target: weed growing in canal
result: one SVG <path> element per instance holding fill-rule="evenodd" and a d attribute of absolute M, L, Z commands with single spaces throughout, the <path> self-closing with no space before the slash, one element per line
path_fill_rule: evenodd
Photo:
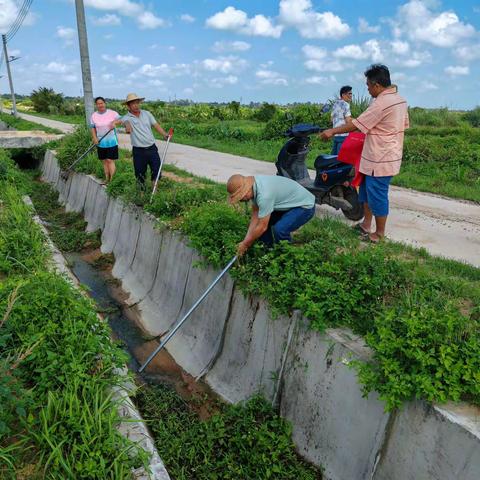
<path fill-rule="evenodd" d="M 169 387 L 164 385 L 149 385 L 138 389 L 137 398 L 143 415 L 154 435 L 159 453 L 171 476 L 176 480 L 248 480 L 285 479 L 314 480 L 322 478 L 321 472 L 300 460 L 295 451 L 291 436 L 291 428 L 287 421 L 278 416 L 267 402 L 256 396 L 244 404 L 232 405 L 221 405 L 220 410 L 208 419 L 203 421 L 189 408 L 188 404 Z"/>

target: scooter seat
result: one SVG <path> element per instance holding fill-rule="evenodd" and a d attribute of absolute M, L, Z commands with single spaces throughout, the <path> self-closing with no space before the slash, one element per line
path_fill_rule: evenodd
<path fill-rule="evenodd" d="M 323 170 L 335 167 L 337 167 L 343 163 L 338 160 L 338 155 L 330 155 L 324 154 L 326 155 L 319 155 L 316 159 L 314 165 L 315 169 L 318 170 Z"/>

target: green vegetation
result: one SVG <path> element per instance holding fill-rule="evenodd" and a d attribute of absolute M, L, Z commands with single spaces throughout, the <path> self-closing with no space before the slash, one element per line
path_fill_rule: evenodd
<path fill-rule="evenodd" d="M 322 478 L 320 472 L 300 461 L 295 454 L 291 436 L 291 428 L 286 421 L 274 413 L 270 405 L 259 397 L 252 398 L 244 405 L 230 405 L 218 404 L 216 413 L 206 420 L 202 421 L 175 392 L 168 387 L 159 385 L 147 385 L 138 390 L 137 399 L 143 415 L 154 435 L 159 453 L 170 475 L 176 480 L 250 480 L 285 479 L 314 480 Z"/>
<path fill-rule="evenodd" d="M 56 129 L 52 128 L 36 123 L 32 122 L 7 114 L 0 112 L 0 120 L 16 130 L 25 131 L 39 130 L 43 131 L 47 133 L 57 134 L 61 134 L 62 132 Z"/>
<path fill-rule="evenodd" d="M 109 392 L 112 385 L 121 381 L 114 371 L 126 361 L 123 352 L 111 342 L 108 324 L 97 317 L 93 304 L 60 275 L 48 272 L 49 257 L 40 228 L 31 219 L 32 213 L 22 200 L 20 195 L 32 189 L 28 177 L 17 170 L 5 151 L 0 151 L 0 403 L 0 475 L 1 479 L 36 478 L 57 479 L 61 478 L 90 479 L 131 479 L 131 468 L 141 466 L 146 460 L 146 453 L 138 452 L 132 443 L 120 435 L 117 429 L 120 420 Z"/>
<path fill-rule="evenodd" d="M 325 127 L 330 126 L 330 113 L 320 114 L 320 105 L 302 104 L 286 107 L 265 103 L 256 108 L 243 106 L 235 102 L 225 105 L 196 104 L 183 106 L 161 102 L 145 102 L 144 108 L 150 110 L 165 128 L 172 126 L 176 129 L 173 141 L 180 143 L 270 162 L 274 162 L 280 149 L 284 142 L 283 133 L 294 124 L 309 122 Z M 394 178 L 393 184 L 423 191 L 480 202 L 480 135 L 478 131 L 480 124 L 480 107 L 465 113 L 450 111 L 446 108 L 436 109 L 425 109 L 416 107 L 409 110 L 411 127 L 406 133 L 403 163 L 401 173 Z M 330 152 L 332 144 L 321 142 L 316 136 L 311 142 L 311 152 L 306 164 L 311 168 L 317 155 Z M 75 123 L 83 123 L 83 115 L 58 112 L 53 115 L 50 111 L 46 116 L 57 120 Z M 354 98 L 351 114 L 355 117 L 367 108 L 369 98 Z M 110 101 L 107 106 L 123 114 L 127 110 L 120 101 Z M 29 102 L 25 101 L 26 107 L 31 109 Z"/>
<path fill-rule="evenodd" d="M 466 265 L 429 256 L 426 252 L 390 242 L 375 246 L 364 244 L 348 226 L 331 219 L 315 219 L 296 234 L 294 244 L 282 244 L 269 251 L 257 244 L 232 272 L 246 293 L 256 294 L 266 298 L 275 313 L 288 313 L 299 308 L 311 322 L 311 327 L 321 331 L 328 327 L 348 327 L 365 337 L 375 356 L 372 363 L 356 364 L 366 392 L 377 390 L 389 409 L 400 406 L 403 401 L 415 398 L 437 401 L 466 399 L 480 405 L 479 359 L 480 355 L 480 270 Z M 222 198 L 222 188 L 195 178 L 174 180 L 163 179 L 153 204 L 137 199 L 131 166 L 120 160 L 118 174 L 108 188 L 109 193 L 137 203 L 156 215 L 171 227 L 182 231 L 207 261 L 218 267 L 225 264 L 234 255 L 236 243 L 242 239 L 248 222 L 247 210 L 228 206 Z M 452 347 L 452 339 L 458 339 L 457 345 Z M 87 163 L 79 167 L 85 171 Z"/>

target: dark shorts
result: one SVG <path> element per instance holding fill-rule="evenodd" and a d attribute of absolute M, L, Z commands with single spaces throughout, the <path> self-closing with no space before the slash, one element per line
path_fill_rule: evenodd
<path fill-rule="evenodd" d="M 98 158 L 103 161 L 108 159 L 112 160 L 116 160 L 119 158 L 118 147 L 119 146 L 115 146 L 113 147 L 106 147 L 108 148 L 101 147 L 97 147 Z"/>
<path fill-rule="evenodd" d="M 377 177 L 366 175 L 365 176 L 359 190 L 359 203 L 367 203 L 374 216 L 383 217 L 388 215 L 389 211 L 389 202 L 388 195 L 390 182 L 392 177 L 390 176 Z"/>

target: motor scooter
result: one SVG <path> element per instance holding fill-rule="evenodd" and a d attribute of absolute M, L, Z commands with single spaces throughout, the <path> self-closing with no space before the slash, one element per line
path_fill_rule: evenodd
<path fill-rule="evenodd" d="M 289 138 L 280 151 L 275 164 L 277 168 L 277 175 L 295 180 L 315 195 L 316 203 L 329 205 L 342 211 L 346 218 L 357 221 L 364 217 L 363 204 L 359 203 L 357 189 L 350 184 L 356 174 L 353 166 L 339 161 L 337 156 L 321 154 L 315 159 L 314 166 L 316 173 L 315 180 L 310 177 L 305 161 L 309 151 L 310 135 L 319 133 L 322 129 L 318 126 L 311 124 L 296 124 L 284 134 Z"/>

